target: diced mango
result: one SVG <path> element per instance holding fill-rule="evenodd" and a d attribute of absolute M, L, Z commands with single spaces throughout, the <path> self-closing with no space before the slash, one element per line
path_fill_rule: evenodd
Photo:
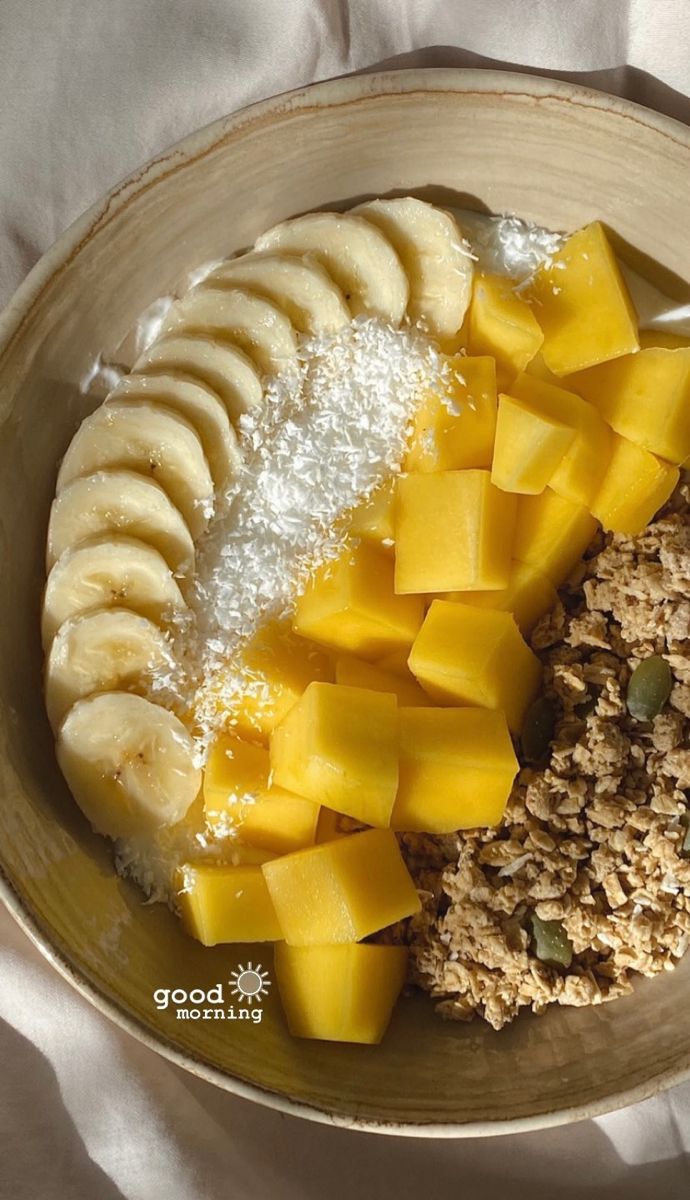
<path fill-rule="evenodd" d="M 271 740 L 270 757 L 273 783 L 369 825 L 384 827 L 388 825 L 398 783 L 397 727 L 397 703 L 394 695 L 335 684 L 311 684 L 285 720 L 275 731 Z"/>
<path fill-rule="evenodd" d="M 283 943 L 275 948 L 274 963 L 276 979 L 291 1036 L 363 1044 L 378 1044 L 385 1033 L 396 1000 L 405 980 L 408 948 L 401 946 L 352 943 L 318 946 L 290 946 Z"/>
<path fill-rule="evenodd" d="M 399 705 L 411 706 L 411 705 L 422 706 L 430 704 L 430 700 L 409 673 L 407 677 L 388 671 L 378 666 L 350 656 L 344 656 L 337 659 L 335 665 L 335 673 L 336 683 L 346 686 L 362 688 L 395 695 Z"/>
<path fill-rule="evenodd" d="M 640 349 L 644 349 L 658 347 L 669 349 L 690 348 L 690 337 L 657 329 L 644 329 L 639 332 Z"/>
<path fill-rule="evenodd" d="M 443 834 L 462 829 L 495 825 L 500 822 L 519 766 L 503 712 L 471 708 L 408 708 L 400 711 L 400 783 L 391 821 L 393 829 Z"/>
<path fill-rule="evenodd" d="M 515 375 L 523 371 L 542 345 L 544 336 L 536 317 L 529 304 L 515 289 L 515 280 L 502 276 L 478 273 L 475 277 L 468 324 L 468 351 L 470 355 L 490 355 L 496 359 L 498 387 L 506 387 Z"/>
<path fill-rule="evenodd" d="M 517 377 L 511 388 L 511 394 L 542 412 L 547 413 L 573 428 L 574 438 L 548 481 L 550 487 L 565 499 L 580 505 L 589 505 L 604 475 L 611 453 L 611 432 L 595 406 L 573 393 L 526 373 Z"/>
<path fill-rule="evenodd" d="M 277 853 L 285 853 L 314 843 L 319 806 L 310 801 L 269 784 L 269 754 L 265 747 L 226 735 L 218 739 L 211 750 L 204 772 L 203 787 L 205 815 L 210 828 L 221 835 L 235 832 L 245 843 Z"/>
<path fill-rule="evenodd" d="M 542 673 L 540 662 L 525 643 L 511 614 L 503 611 L 484 609 L 443 600 L 434 600 L 410 653 L 409 666 L 431 697 L 444 704 L 477 706 L 504 711 L 511 732 L 519 735 L 526 709 L 538 691 Z"/>
<path fill-rule="evenodd" d="M 394 567 L 391 558 L 380 550 L 363 542 L 359 546 L 348 549 L 337 561 L 324 564 L 317 572 L 296 605 L 294 627 L 296 632 L 339 650 L 374 659 L 388 652 L 409 647 L 418 631 L 423 615 L 423 601 L 417 596 L 399 596 L 394 593 Z"/>
<path fill-rule="evenodd" d="M 602 416 L 617 433 L 656 455 L 676 464 L 684 463 L 690 455 L 690 347 L 675 349 L 651 347 L 573 375 L 568 382 L 597 407 Z"/>
<path fill-rule="evenodd" d="M 421 593 L 500 588 L 507 585 L 517 499 L 493 486 L 488 470 L 465 470 L 426 475 L 407 475 L 399 481 L 396 512 L 395 588 L 398 593 Z"/>
<path fill-rule="evenodd" d="M 413 881 L 403 860 L 395 835 L 391 830 L 371 829 L 274 859 L 262 868 L 285 941 L 290 945 L 319 945 L 358 941 L 379 930 L 419 911 L 421 906 Z"/>
<path fill-rule="evenodd" d="M 376 661 L 377 666 L 386 671 L 412 681 L 413 677 L 409 670 L 408 663 L 409 649 L 397 651 L 387 654 Z"/>
<path fill-rule="evenodd" d="M 501 490 L 522 494 L 538 494 L 542 492 L 561 463 L 575 436 L 575 429 L 553 414 L 530 404 L 527 400 L 501 393 L 499 397 L 495 445 L 491 473 L 491 482 Z"/>
<path fill-rule="evenodd" d="M 178 871 L 176 881 L 178 889 L 177 901 L 182 922 L 188 933 L 208 947 L 221 943 L 273 941 L 281 939 L 282 934 L 263 874 L 261 866 L 186 864 Z"/>
<path fill-rule="evenodd" d="M 518 560 L 533 565 L 550 578 L 556 587 L 560 586 L 569 576 L 594 536 L 598 523 L 586 508 L 563 498 L 548 487 L 540 496 L 521 497 L 518 504 L 513 553 Z"/>
<path fill-rule="evenodd" d="M 393 476 L 377 488 L 366 501 L 352 511 L 350 530 L 352 535 L 373 543 L 384 549 L 392 549 L 394 536 L 394 515 L 396 476 Z"/>
<path fill-rule="evenodd" d="M 592 512 L 607 530 L 630 535 L 639 534 L 670 496 L 680 478 L 678 469 L 624 438 L 616 435 L 610 465 L 592 504 Z"/>
<path fill-rule="evenodd" d="M 340 837 L 347 836 L 346 832 L 341 827 L 341 814 L 337 813 L 333 810 L 322 805 L 319 810 L 319 815 L 315 841 L 319 844 L 334 840 Z"/>
<path fill-rule="evenodd" d="M 495 360 L 490 356 L 474 357 L 458 355 L 448 359 L 448 385 L 445 394 L 429 392 L 417 409 L 404 467 L 407 472 L 428 473 L 457 469 L 491 467 L 496 421 L 497 401 Z"/>
<path fill-rule="evenodd" d="M 556 376 L 563 376 L 635 351 L 639 348 L 636 313 L 626 285 L 603 227 L 599 222 L 595 222 L 571 235 L 562 247 L 535 275 L 529 295 L 544 336 L 541 352 L 546 365 Z"/>
<path fill-rule="evenodd" d="M 501 590 L 449 593 L 443 598 L 479 607 L 502 610 L 511 613 L 523 635 L 527 635 L 542 615 L 554 607 L 557 599 L 557 594 L 552 581 L 533 564 L 523 563 L 515 559 L 511 563 L 510 575 L 507 586 Z"/>
<path fill-rule="evenodd" d="M 242 736 L 266 742 L 271 732 L 300 696 L 310 681 L 332 679 L 332 664 L 321 648 L 292 632 L 288 622 L 272 622 L 259 630 L 244 650 L 239 668 L 234 665 L 227 679 L 219 678 L 219 704 L 227 713 L 227 726 Z"/>

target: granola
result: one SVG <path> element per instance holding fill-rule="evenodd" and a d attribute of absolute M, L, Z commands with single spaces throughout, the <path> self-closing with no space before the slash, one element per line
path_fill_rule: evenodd
<path fill-rule="evenodd" d="M 650 975 L 674 968 L 690 941 L 690 859 L 683 856 L 690 776 L 690 488 L 682 483 L 662 513 L 640 536 L 600 535 L 576 577 L 562 591 L 559 603 L 534 629 L 530 643 L 543 660 L 545 694 L 555 703 L 558 715 L 548 763 L 542 770 L 521 769 L 501 827 L 443 837 L 404 835 L 400 841 L 423 898 L 423 911 L 393 933 L 411 945 L 411 980 L 432 994 L 445 1018 L 468 1020 L 479 1015 L 499 1030 L 524 1007 L 540 1014 L 550 1004 L 595 1005 L 630 992 L 635 974 Z M 626 712 L 626 688 L 636 663 L 653 654 L 666 658 L 675 682 L 668 705 L 652 723 L 637 722 Z M 528 920 L 532 912 L 544 920 L 560 920 L 573 946 L 572 965 L 566 970 L 544 964 L 532 952 Z"/>

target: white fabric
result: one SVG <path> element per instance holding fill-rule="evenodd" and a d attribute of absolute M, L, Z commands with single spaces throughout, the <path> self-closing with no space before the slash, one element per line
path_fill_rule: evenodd
<path fill-rule="evenodd" d="M 686 0 L 348 0 L 0 0 L 0 303 L 4 302 L 49 242 L 109 186 L 165 146 L 212 119 L 251 101 L 321 78 L 382 65 L 473 65 L 535 68 L 625 94 L 690 122 L 690 6 Z M 585 1196 L 644 1200 L 656 1193 L 672 1200 L 687 1193 L 690 1180 L 690 1084 L 625 1112 L 569 1128 L 484 1142 L 431 1142 L 373 1137 L 311 1125 L 241 1102 L 169 1065 L 112 1026 L 62 981 L 3 911 L 0 921 L 0 1199 L 192 1200 L 220 1196 L 290 1200 L 299 1198 L 467 1196 L 578 1200 Z"/>

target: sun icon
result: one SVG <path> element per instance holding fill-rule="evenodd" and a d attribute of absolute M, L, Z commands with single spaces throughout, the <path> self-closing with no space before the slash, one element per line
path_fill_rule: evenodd
<path fill-rule="evenodd" d="M 268 971 L 264 970 L 261 964 L 253 965 L 250 961 L 245 967 L 241 964 L 232 972 L 229 981 L 232 986 L 231 994 L 247 1001 L 250 1005 L 256 1002 L 260 1003 L 263 996 L 267 994 L 271 982 Z"/>

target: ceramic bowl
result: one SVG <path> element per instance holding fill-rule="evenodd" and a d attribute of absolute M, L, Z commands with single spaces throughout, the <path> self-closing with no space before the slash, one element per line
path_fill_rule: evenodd
<path fill-rule="evenodd" d="M 10 910 L 62 973 L 109 1017 L 171 1060 L 233 1092 L 284 1111 L 338 1124 L 387 1132 L 452 1136 L 528 1129 L 578 1119 L 638 1100 L 690 1075 L 690 959 L 655 981 L 641 981 L 630 998 L 588 1009 L 554 1008 L 541 1018 L 526 1015 L 498 1035 L 480 1023 L 444 1023 L 421 994 L 400 1002 L 383 1045 L 373 1048 L 291 1040 L 273 986 L 260 1020 L 180 1020 L 174 1007 L 156 1008 L 157 989 L 207 989 L 248 959 L 272 970 L 267 946 L 205 949 L 188 939 L 166 908 L 143 905 L 138 890 L 115 875 L 107 842 L 91 834 L 60 778 L 42 702 L 39 617 L 46 524 L 58 463 L 79 420 L 94 403 L 79 386 L 99 350 L 117 345 L 140 312 L 193 266 L 248 246 L 259 232 L 289 215 L 320 207 L 343 206 L 372 195 L 404 193 L 496 212 L 513 212 L 554 229 L 572 229 L 600 217 L 676 298 L 688 300 L 690 241 L 684 234 L 690 190 L 690 130 L 621 100 L 545 79 L 481 71 L 436 70 L 370 75 L 327 83 L 253 106 L 189 137 L 118 186 L 62 236 L 34 269 L 5 312 L 0 325 L 0 530 L 3 576 L 0 619 L 0 890 Z"/>

